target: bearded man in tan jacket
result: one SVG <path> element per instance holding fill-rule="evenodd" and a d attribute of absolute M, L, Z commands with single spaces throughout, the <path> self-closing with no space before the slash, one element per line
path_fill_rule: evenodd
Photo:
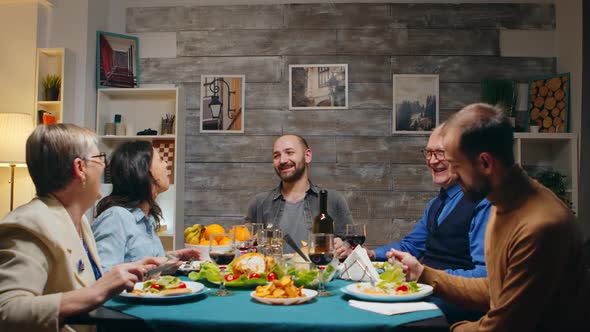
<path fill-rule="evenodd" d="M 521 167 L 515 164 L 513 153 L 513 132 L 511 124 L 498 108 L 485 104 L 474 104 L 466 107 L 451 117 L 443 129 L 446 158 L 461 185 L 466 197 L 476 200 L 485 197 L 493 204 L 486 229 L 485 244 L 485 259 L 489 276 L 483 278 L 464 278 L 450 275 L 422 265 L 410 254 L 392 250 L 387 254 L 391 263 L 395 260 L 402 262 L 408 278 L 434 286 L 434 294 L 450 302 L 466 307 L 488 312 L 477 322 L 458 322 L 451 326 L 451 331 L 586 331 L 590 325 L 590 276 L 583 263 L 582 242 L 582 231 L 568 207 L 548 189 L 529 177 Z"/>

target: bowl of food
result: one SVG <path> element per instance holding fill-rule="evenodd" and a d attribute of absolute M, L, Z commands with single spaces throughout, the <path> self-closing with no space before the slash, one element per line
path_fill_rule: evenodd
<path fill-rule="evenodd" d="M 287 259 L 286 264 L 286 274 L 291 276 L 296 286 L 303 286 L 306 288 L 317 288 L 319 284 L 319 272 L 313 263 L 298 260 L 299 256 L 295 256 L 291 259 Z M 331 281 L 335 277 L 337 270 L 338 260 L 334 259 L 330 264 L 326 266 L 323 272 L 322 277 L 325 284 Z"/>

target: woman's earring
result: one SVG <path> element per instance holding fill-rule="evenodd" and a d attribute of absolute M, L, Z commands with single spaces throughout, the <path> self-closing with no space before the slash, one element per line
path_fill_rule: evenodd
<path fill-rule="evenodd" d="M 85 190 L 86 188 L 86 179 L 84 176 L 82 179 L 82 189 Z"/>

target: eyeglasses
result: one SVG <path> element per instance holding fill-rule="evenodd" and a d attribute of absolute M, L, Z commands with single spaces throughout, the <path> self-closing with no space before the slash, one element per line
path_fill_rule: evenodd
<path fill-rule="evenodd" d="M 433 155 L 434 155 L 436 160 L 440 161 L 444 161 L 445 159 L 445 151 L 441 150 L 434 150 L 422 149 L 421 151 L 426 160 L 430 160 Z"/>
<path fill-rule="evenodd" d="M 97 155 L 90 156 L 90 157 L 86 159 L 86 157 L 84 160 L 93 161 L 97 162 L 94 160 L 91 159 L 93 158 L 101 158 L 102 163 L 106 166 L 105 167 L 108 165 L 108 162 L 106 153 L 103 152 Z"/>

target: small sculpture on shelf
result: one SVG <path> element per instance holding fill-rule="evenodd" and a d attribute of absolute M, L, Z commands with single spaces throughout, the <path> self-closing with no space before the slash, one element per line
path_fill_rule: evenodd
<path fill-rule="evenodd" d="M 137 132 L 137 135 L 142 136 L 154 136 L 158 134 L 157 130 L 154 130 L 150 128 L 148 128 L 141 131 Z"/>

